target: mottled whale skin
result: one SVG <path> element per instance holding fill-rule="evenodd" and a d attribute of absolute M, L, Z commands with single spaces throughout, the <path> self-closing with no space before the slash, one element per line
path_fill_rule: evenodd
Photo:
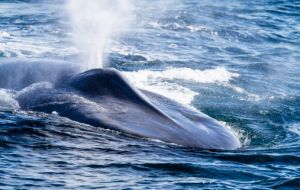
<path fill-rule="evenodd" d="M 61 116 L 83 123 L 95 126 L 118 131 L 137 136 L 155 139 L 170 143 L 174 143 L 188 147 L 194 147 L 208 149 L 213 149 L 232 150 L 240 147 L 240 143 L 231 130 L 225 127 L 214 119 L 198 111 L 192 110 L 165 97 L 149 92 L 139 90 L 132 86 L 120 72 L 114 69 L 94 69 L 78 74 L 75 72 L 70 71 L 68 77 L 59 76 L 56 80 L 50 77 L 51 81 L 45 77 L 43 81 L 39 78 L 30 85 L 17 92 L 16 97 L 21 108 L 25 110 L 30 110 L 48 113 L 56 112 Z M 29 82 L 23 81 L 27 85 Z M 22 86 L 18 84 L 18 89 Z"/>

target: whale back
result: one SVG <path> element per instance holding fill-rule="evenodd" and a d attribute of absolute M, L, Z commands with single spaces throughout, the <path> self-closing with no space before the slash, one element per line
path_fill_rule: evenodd
<path fill-rule="evenodd" d="M 83 123 L 104 128 L 120 131 L 132 135 L 154 139 L 158 139 L 167 142 L 174 143 L 190 147 L 196 147 L 212 149 L 234 149 L 240 147 L 240 143 L 231 131 L 212 118 L 198 111 L 194 111 L 162 96 L 144 91 L 141 91 L 132 86 L 122 74 L 114 69 L 93 69 L 71 77 L 67 80 L 56 84 L 46 83 L 36 83 L 24 89 L 18 93 L 16 97 L 22 109 L 38 111 L 49 113 L 56 112 L 61 116 Z"/>
<path fill-rule="evenodd" d="M 147 97 L 145 96 L 138 90 L 132 85 L 130 83 L 118 70 L 109 68 L 111 69 L 95 69 L 84 72 L 73 77 L 69 80 L 69 85 L 75 89 L 80 91 L 83 93 L 93 97 L 96 96 L 105 96 L 114 97 L 118 99 L 121 99 L 125 101 L 130 101 L 134 100 L 136 104 L 144 105 L 146 104 L 154 109 L 158 109 L 153 107 L 153 104 L 149 101 Z"/>
<path fill-rule="evenodd" d="M 128 80 L 118 71 L 114 69 L 93 69 L 75 76 L 70 79 L 69 85 L 81 93 L 87 98 L 106 108 L 108 111 L 97 114 L 93 112 L 89 114 L 99 118 L 101 117 L 101 124 L 106 123 L 107 128 L 113 125 L 112 129 L 118 130 L 139 136 L 144 136 L 162 140 L 166 142 L 173 142 L 187 146 L 196 147 L 220 149 L 233 149 L 240 146 L 238 141 L 231 132 L 215 120 L 204 114 L 198 111 L 194 111 L 162 96 L 145 91 L 141 91 L 132 86 Z M 113 120 L 109 118 L 114 118 Z"/>

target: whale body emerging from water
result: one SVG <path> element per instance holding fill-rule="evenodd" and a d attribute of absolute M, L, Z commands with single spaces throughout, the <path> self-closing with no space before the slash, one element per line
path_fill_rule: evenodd
<path fill-rule="evenodd" d="M 189 147 L 194 147 L 208 149 L 217 149 L 232 150 L 240 147 L 240 143 L 231 130 L 225 127 L 214 119 L 198 111 L 193 110 L 165 97 L 146 91 L 139 90 L 132 86 L 122 74 L 122 73 L 114 69 L 95 69 L 80 73 L 73 67 L 61 64 L 45 64 L 39 69 L 34 63 L 21 64 L 12 63 L 8 64 L 0 64 L 0 74 L 4 82 L 0 83 L 0 88 L 12 88 L 18 90 L 15 97 L 19 103 L 21 109 L 37 111 L 48 113 L 56 112 L 61 116 L 68 118 L 75 121 L 95 126 L 118 131 L 137 136 L 160 140 L 165 142 L 178 144 Z M 21 65 L 22 81 L 14 81 L 10 75 L 18 70 L 19 65 Z M 55 76 L 46 74 L 49 68 L 55 71 Z M 14 68 L 11 72 L 9 68 Z"/>

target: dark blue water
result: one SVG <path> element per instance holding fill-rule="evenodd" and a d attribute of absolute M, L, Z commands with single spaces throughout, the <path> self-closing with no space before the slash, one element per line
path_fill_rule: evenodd
<path fill-rule="evenodd" d="M 300 189 L 300 27 L 300 1 L 295 0 L 211 1 L 188 0 L 152 1 L 136 1 L 133 11 L 136 17 L 134 23 L 122 38 L 114 39 L 113 45 L 106 50 L 107 65 L 120 69 L 136 86 L 158 93 L 195 108 L 213 117 L 231 127 L 239 137 L 244 147 L 233 151 L 212 151 L 186 148 L 146 139 L 135 138 L 119 133 L 81 124 L 58 116 L 19 110 L 13 98 L 7 90 L 0 89 L 0 189 L 175 189 Z M 53 59 L 75 61 L 79 51 L 72 45 L 70 25 L 62 1 L 26 1 L 0 0 L 0 53 L 1 61 L 26 58 Z"/>

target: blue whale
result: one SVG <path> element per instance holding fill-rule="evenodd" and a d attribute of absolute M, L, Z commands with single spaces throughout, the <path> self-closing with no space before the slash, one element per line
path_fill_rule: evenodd
<path fill-rule="evenodd" d="M 200 112 L 188 108 L 174 101 L 160 95 L 146 91 L 140 90 L 131 85 L 129 81 L 120 72 L 115 69 L 95 69 L 83 72 L 79 72 L 76 68 L 60 64 L 45 64 L 46 68 L 51 68 L 55 70 L 55 76 L 51 75 L 40 75 L 40 73 L 48 71 L 43 67 L 37 68 L 31 63 L 22 65 L 23 69 L 26 68 L 26 72 L 23 72 L 21 82 L 15 82 L 12 78 L 7 67 L 16 68 L 11 72 L 16 72 L 18 64 L 4 64 L 0 65 L 0 74 L 4 70 L 3 77 L 5 82 L 0 83 L 0 88 L 12 88 L 14 85 L 18 91 L 15 97 L 22 109 L 50 113 L 55 112 L 62 116 L 78 122 L 104 128 L 118 131 L 140 137 L 155 139 L 188 147 L 194 147 L 208 149 L 217 149 L 230 150 L 238 148 L 241 146 L 239 141 L 232 131 L 214 119 Z"/>

